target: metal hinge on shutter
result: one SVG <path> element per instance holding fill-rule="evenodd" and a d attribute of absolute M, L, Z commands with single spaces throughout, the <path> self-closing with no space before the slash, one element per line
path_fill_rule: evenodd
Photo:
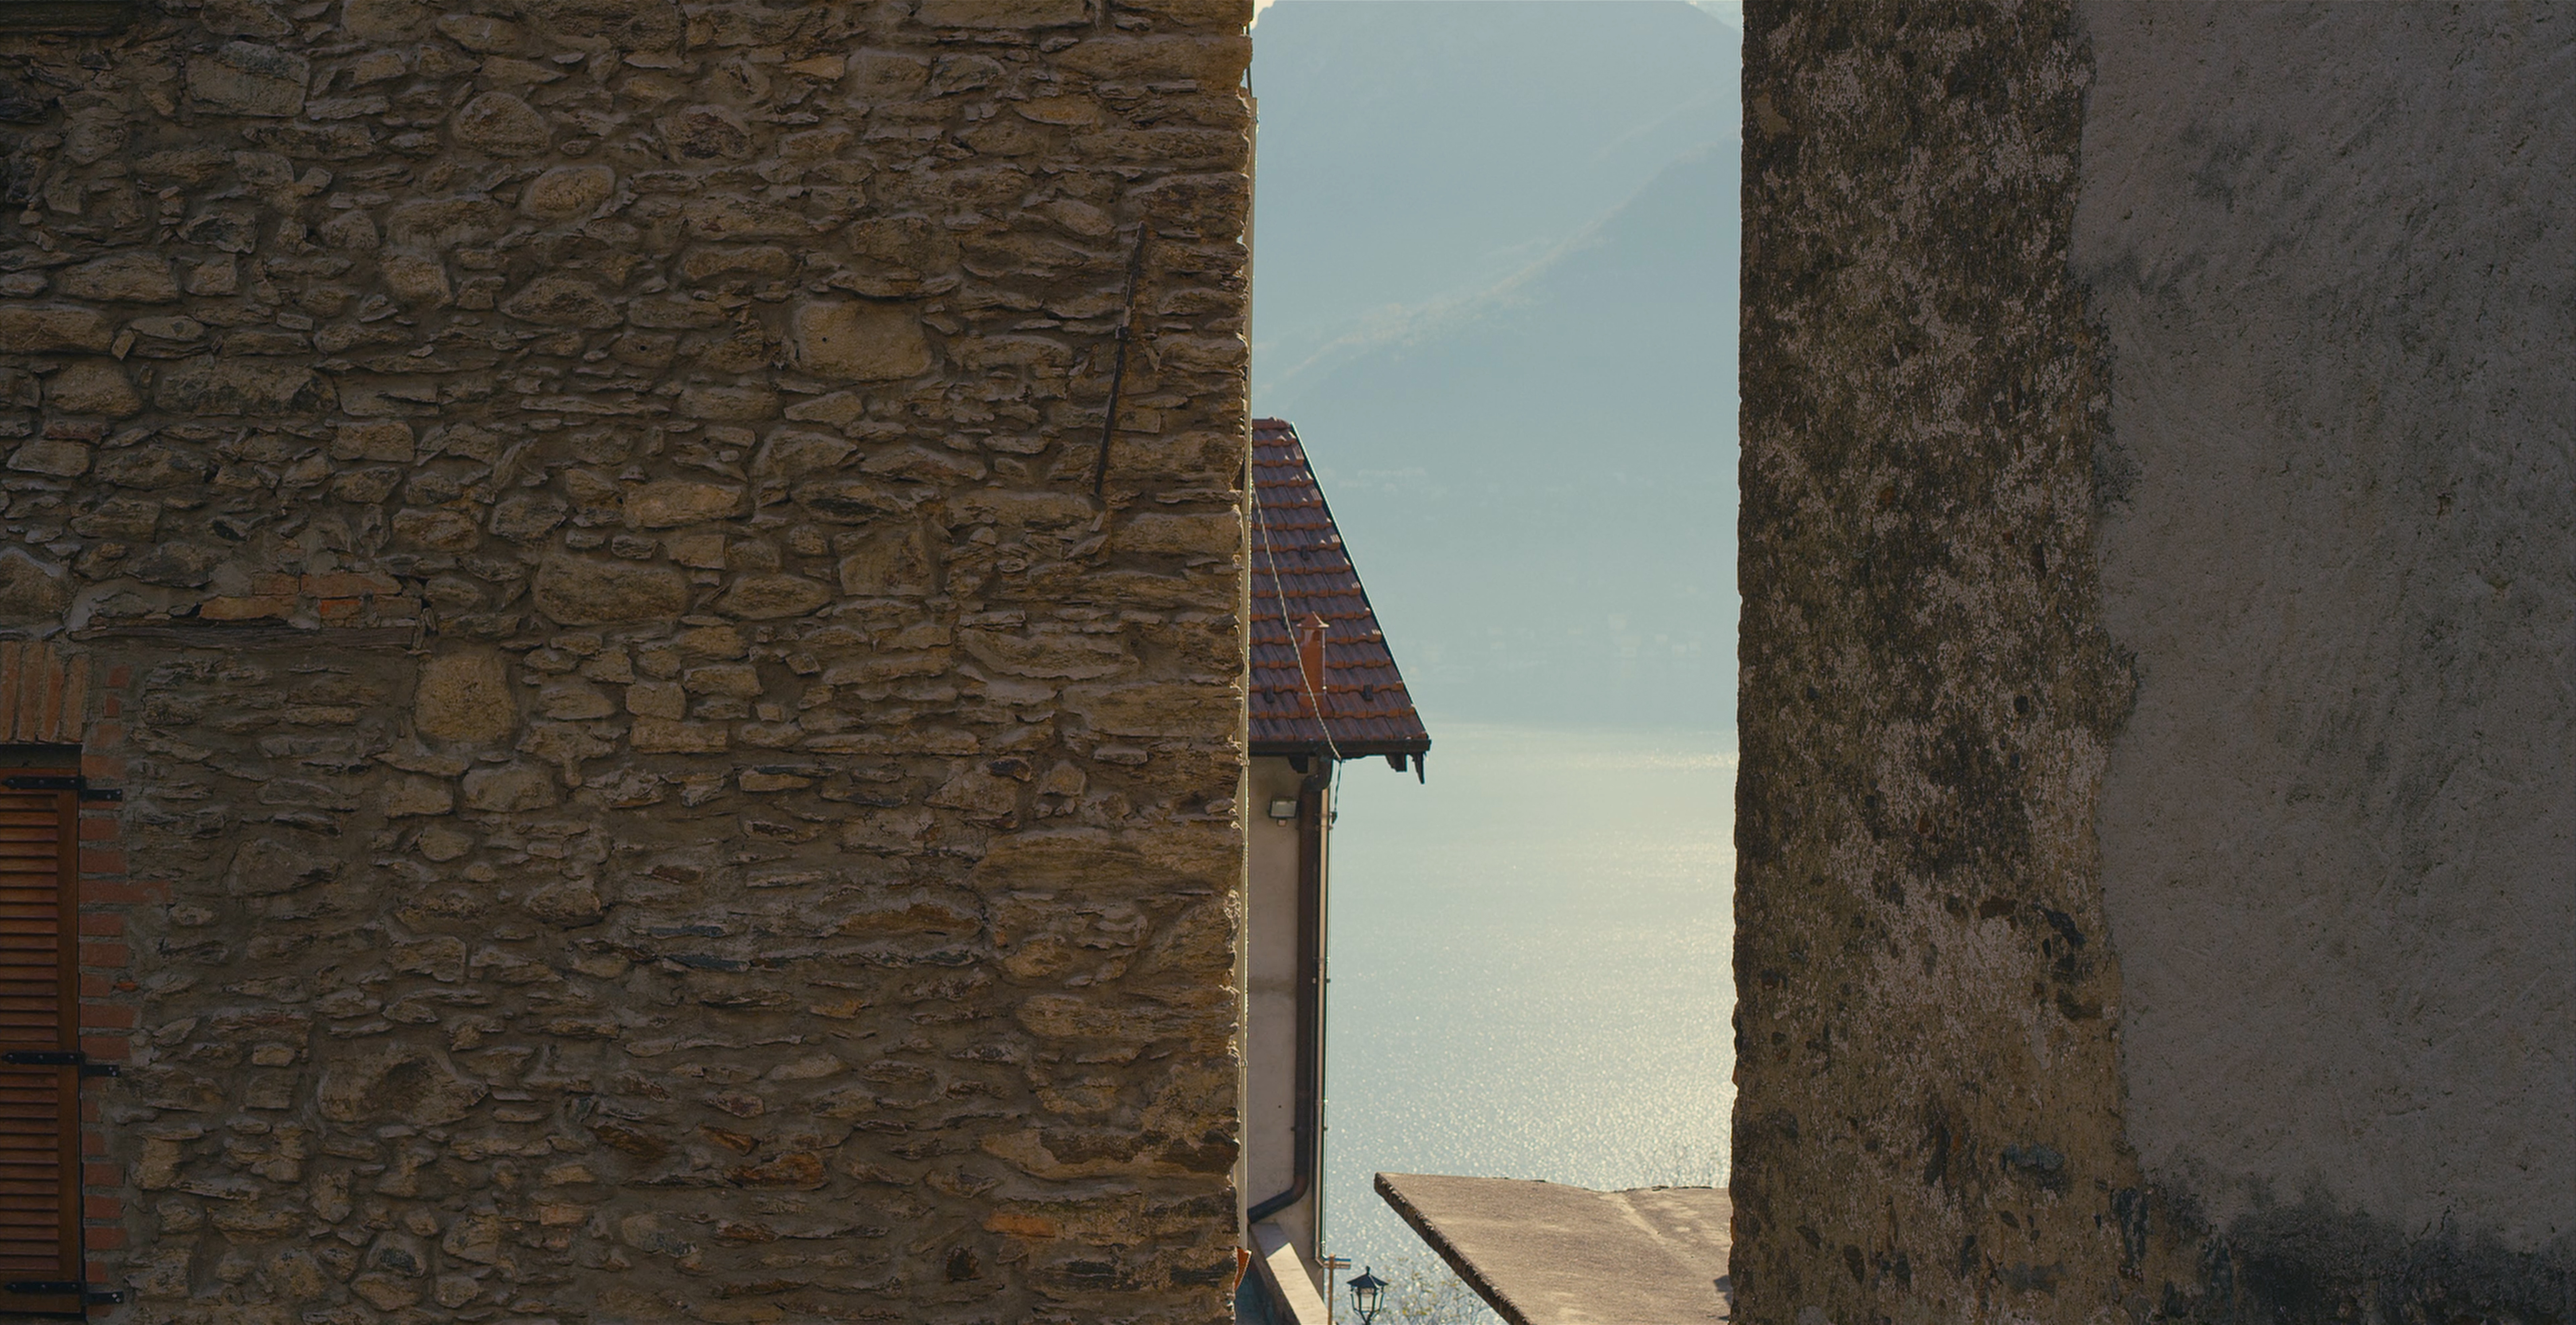
<path fill-rule="evenodd" d="M 69 790 L 78 792 L 83 801 L 122 802 L 124 791 L 120 788 L 92 788 L 81 775 L 21 774 L 0 778 L 0 786 L 12 790 L 28 791 Z"/>
<path fill-rule="evenodd" d="M 0 1290 L 10 1294 L 41 1296 L 79 1296 L 91 1305 L 111 1305 L 125 1303 L 126 1295 L 123 1290 L 99 1287 L 80 1282 L 28 1280 L 8 1282 L 0 1285 Z"/>
<path fill-rule="evenodd" d="M 119 1065 L 113 1063 L 91 1062 L 82 1051 L 40 1050 L 0 1051 L 0 1063 L 16 1066 L 75 1066 L 83 1077 L 114 1077 L 122 1075 Z"/>

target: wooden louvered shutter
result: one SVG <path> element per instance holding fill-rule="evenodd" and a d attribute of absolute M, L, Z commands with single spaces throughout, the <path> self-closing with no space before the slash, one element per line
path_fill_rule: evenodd
<path fill-rule="evenodd" d="M 81 1199 L 77 969 L 77 795 L 76 791 L 0 789 L 0 1313 L 80 1313 L 84 1310 Z M 74 770 L 11 770 L 69 778 Z"/>

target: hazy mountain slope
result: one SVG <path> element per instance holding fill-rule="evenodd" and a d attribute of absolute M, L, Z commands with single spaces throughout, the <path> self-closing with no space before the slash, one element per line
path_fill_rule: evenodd
<path fill-rule="evenodd" d="M 1732 139 L 1676 161 L 1609 216 L 1518 277 L 1395 338 L 1362 346 L 1325 373 L 1255 405 L 1291 418 L 1306 439 L 1416 696 L 1429 710 L 1489 719 L 1726 727 L 1732 723 L 1736 149 Z"/>
<path fill-rule="evenodd" d="M 1528 3 L 1285 0 L 1265 11 L 1256 29 L 1252 84 L 1260 103 L 1254 371 L 1257 396 L 1288 382 L 1315 350 L 1379 313 L 1472 295 L 1531 263 L 1628 196 L 1676 156 L 1702 143 L 1736 136 L 1735 34 L 1709 14 L 1682 3 Z"/>

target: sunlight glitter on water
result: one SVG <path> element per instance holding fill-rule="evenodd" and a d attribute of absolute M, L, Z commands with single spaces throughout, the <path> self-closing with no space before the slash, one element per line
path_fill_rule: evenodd
<path fill-rule="evenodd" d="M 1541 1178 L 1599 1188 L 1723 1184 L 1731 1098 L 1732 801 L 1735 765 L 1731 734 L 1542 730 L 1436 723 L 1428 786 L 1366 762 L 1348 768 L 1333 836 L 1326 1213 L 1328 1250 L 1366 1262 L 1424 1250 L 1370 1188 L 1377 1170 Z"/>

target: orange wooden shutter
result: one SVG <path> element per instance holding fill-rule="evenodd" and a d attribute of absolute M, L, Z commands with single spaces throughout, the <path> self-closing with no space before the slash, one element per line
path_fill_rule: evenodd
<path fill-rule="evenodd" d="M 70 790 L 19 790 L 0 786 L 0 1313 L 79 1313 L 84 1310 L 81 1202 L 77 972 L 77 792 Z M 11 770 L 7 772 L 70 778 L 74 770 Z"/>

